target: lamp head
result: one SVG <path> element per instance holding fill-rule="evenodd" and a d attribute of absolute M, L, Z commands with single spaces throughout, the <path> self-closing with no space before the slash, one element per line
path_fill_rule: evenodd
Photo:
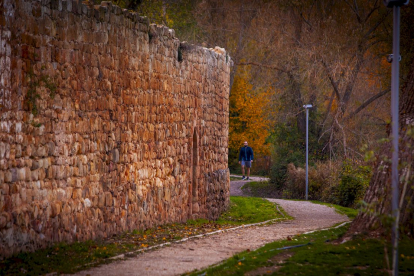
<path fill-rule="evenodd" d="M 386 7 L 391 8 L 395 6 L 400 6 L 407 5 L 409 1 L 410 0 L 383 0 L 384 4 Z"/>
<path fill-rule="evenodd" d="M 304 105 L 302 106 L 306 109 L 309 109 L 313 107 L 311 104 L 306 104 L 308 105 Z"/>

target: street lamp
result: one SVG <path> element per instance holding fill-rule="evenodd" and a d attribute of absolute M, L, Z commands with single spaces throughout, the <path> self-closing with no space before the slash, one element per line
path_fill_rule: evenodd
<path fill-rule="evenodd" d="M 308 137 L 309 113 L 309 109 L 313 107 L 312 106 L 311 104 L 309 104 L 302 106 L 305 108 L 306 112 L 306 175 L 305 179 L 306 187 L 306 200 L 308 200 Z"/>
<path fill-rule="evenodd" d="M 399 74 L 400 48 L 400 6 L 408 4 L 409 0 L 384 0 L 384 4 L 388 7 L 393 9 L 393 52 L 391 62 L 392 62 L 391 97 L 392 132 L 392 166 L 391 164 L 392 172 L 391 176 L 392 184 L 392 216 L 394 219 L 392 230 L 393 261 L 393 275 L 398 276 L 398 239 L 399 235 L 398 230 L 398 222 L 397 220 L 399 212 L 398 207 L 399 191 L 398 160 L 398 155 L 399 147 L 398 143 L 399 135 Z"/>

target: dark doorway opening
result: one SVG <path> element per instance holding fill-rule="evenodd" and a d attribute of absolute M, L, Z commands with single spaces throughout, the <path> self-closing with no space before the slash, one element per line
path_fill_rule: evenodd
<path fill-rule="evenodd" d="M 198 211 L 198 139 L 196 130 L 195 129 L 193 133 L 192 150 L 192 185 L 191 202 L 192 208 L 192 213 L 197 213 Z"/>

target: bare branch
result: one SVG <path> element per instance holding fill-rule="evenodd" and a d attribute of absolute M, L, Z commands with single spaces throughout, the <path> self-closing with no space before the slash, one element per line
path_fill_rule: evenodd
<path fill-rule="evenodd" d="M 354 4 L 358 19 L 358 21 L 359 23 L 361 19 L 360 18 L 358 5 L 356 0 L 354 0 Z"/>
<path fill-rule="evenodd" d="M 310 28 L 310 29 L 314 29 L 313 28 L 309 21 L 305 19 L 302 12 L 301 11 L 300 15 L 303 20 Z"/>
<path fill-rule="evenodd" d="M 338 125 L 342 132 L 343 136 L 343 141 L 344 153 L 346 159 L 348 157 L 346 148 L 347 150 L 346 136 L 345 131 L 342 125 L 340 124 L 339 124 L 338 120 L 338 116 L 334 116 L 336 117 L 334 118 L 337 125 Z"/>
<path fill-rule="evenodd" d="M 348 115 L 345 119 L 346 120 L 350 119 L 351 118 L 357 114 L 365 108 L 370 104 L 379 98 L 385 95 L 389 92 L 390 92 L 390 89 L 386 89 L 373 96 L 367 100 L 362 104 L 354 111 Z"/>
<path fill-rule="evenodd" d="M 325 68 L 332 86 L 333 86 L 335 94 L 338 100 L 339 103 L 341 100 L 339 89 L 337 83 L 334 79 L 329 68 L 326 63 L 322 58 L 321 61 L 324 67 Z"/>
<path fill-rule="evenodd" d="M 256 66 L 271 69 L 286 73 L 288 73 L 288 71 L 279 67 L 276 66 L 263 64 L 255 62 L 239 62 L 241 63 L 237 63 L 237 65 L 244 66 L 242 65 L 247 66 L 249 65 Z"/>
<path fill-rule="evenodd" d="M 385 20 L 391 12 L 390 10 L 392 9 L 388 9 L 386 14 L 370 29 L 368 31 L 364 36 L 364 39 L 368 39 L 369 35 L 375 31 Z"/>
<path fill-rule="evenodd" d="M 378 3 L 375 3 L 375 6 L 368 14 L 365 19 L 364 21 L 367 22 L 368 20 L 375 11 L 379 9 L 380 6 L 378 5 L 376 5 Z"/>
<path fill-rule="evenodd" d="M 353 92 L 353 89 L 357 79 L 357 77 L 362 66 L 364 62 L 364 58 L 363 57 L 366 50 L 362 49 L 363 48 L 359 46 L 356 55 L 356 64 L 351 73 L 350 78 L 346 86 L 343 96 L 341 104 L 341 109 L 343 114 L 345 113 L 346 109 L 347 106 Z"/>
<path fill-rule="evenodd" d="M 357 18 L 359 24 L 360 22 L 361 24 L 361 18 L 358 11 L 358 6 L 356 5 L 356 1 L 354 1 L 355 5 L 356 6 L 354 6 L 346 0 L 343 1 L 351 8 L 351 9 L 355 14 Z"/>
<path fill-rule="evenodd" d="M 375 40 L 368 44 L 367 44 L 365 48 L 368 49 L 377 44 L 382 42 L 386 42 L 386 40 L 384 39 L 377 39 L 379 40 Z"/>
<path fill-rule="evenodd" d="M 330 112 L 332 105 L 335 94 L 335 93 L 334 89 L 331 94 L 330 99 L 328 106 L 328 107 L 324 116 L 324 119 L 321 125 L 323 126 L 328 118 L 328 116 Z"/>

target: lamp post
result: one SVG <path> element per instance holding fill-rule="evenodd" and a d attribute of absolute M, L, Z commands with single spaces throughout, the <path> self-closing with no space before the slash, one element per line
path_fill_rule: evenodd
<path fill-rule="evenodd" d="M 393 8 L 393 53 L 391 58 L 392 66 L 391 89 L 391 104 L 392 126 L 392 163 L 391 167 L 392 171 L 391 178 L 392 188 L 391 186 L 392 194 L 392 216 L 394 220 L 392 230 L 393 261 L 393 275 L 398 276 L 398 240 L 399 236 L 398 223 L 397 219 L 399 215 L 398 203 L 399 201 L 399 186 L 398 163 L 398 156 L 399 146 L 398 142 L 399 136 L 399 72 L 400 50 L 400 7 L 408 4 L 409 0 L 384 0 L 384 4 L 389 8 Z"/>
<path fill-rule="evenodd" d="M 305 108 L 306 112 L 306 175 L 305 179 L 306 187 L 306 200 L 308 200 L 308 136 L 309 114 L 309 109 L 313 107 L 312 106 L 311 104 L 309 104 L 302 106 Z"/>

